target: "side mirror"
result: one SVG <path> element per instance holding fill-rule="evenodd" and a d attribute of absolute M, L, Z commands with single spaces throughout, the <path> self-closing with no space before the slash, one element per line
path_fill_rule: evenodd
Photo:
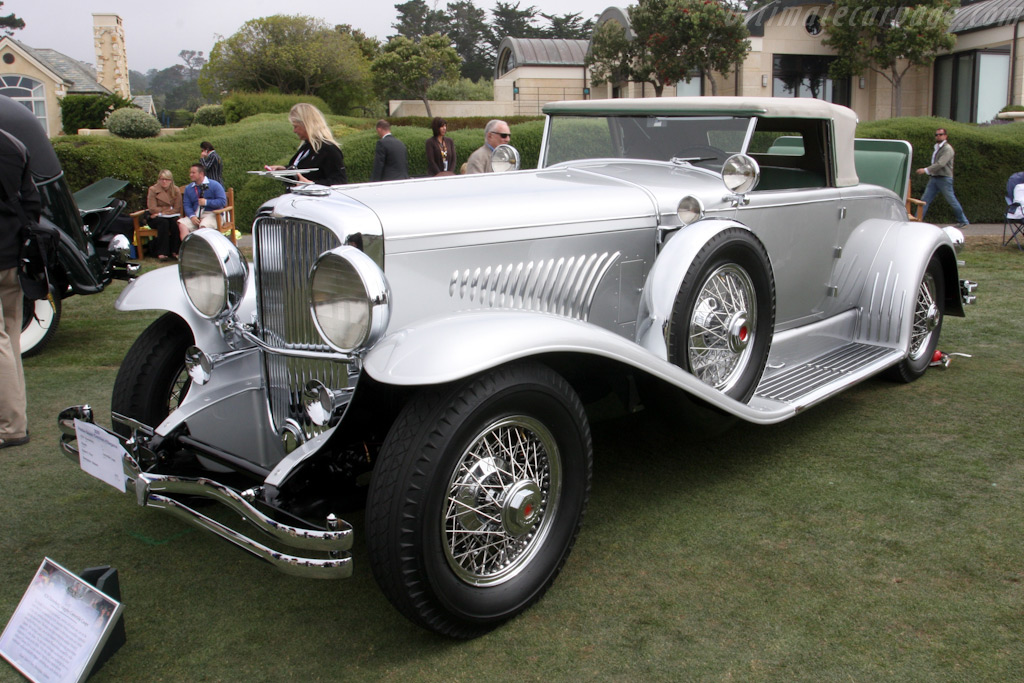
<path fill-rule="evenodd" d="M 515 148 L 507 144 L 503 144 L 495 148 L 491 156 L 491 164 L 493 172 L 502 172 L 518 170 L 520 167 L 520 154 Z"/>
<path fill-rule="evenodd" d="M 725 162 L 722 169 L 722 180 L 728 190 L 732 193 L 741 195 L 751 191 L 756 188 L 760 178 L 759 166 L 754 159 L 744 154 L 737 154 L 728 158 Z"/>

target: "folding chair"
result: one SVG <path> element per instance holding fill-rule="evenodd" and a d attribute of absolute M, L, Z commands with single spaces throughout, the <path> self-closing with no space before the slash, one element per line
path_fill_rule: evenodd
<path fill-rule="evenodd" d="M 1019 172 L 1011 175 L 1007 183 L 1005 199 L 1008 205 L 1004 218 L 1003 241 L 1002 246 L 1008 246 L 1012 240 L 1020 249 L 1024 250 L 1020 238 L 1024 237 L 1024 209 L 1022 209 L 1021 195 L 1016 194 L 1018 186 L 1024 184 L 1024 172 Z"/>

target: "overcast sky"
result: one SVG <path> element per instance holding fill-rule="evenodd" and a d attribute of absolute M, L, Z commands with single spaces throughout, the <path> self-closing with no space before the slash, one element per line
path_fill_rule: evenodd
<path fill-rule="evenodd" d="M 331 25 L 346 23 L 382 40 L 394 33 L 391 26 L 396 20 L 395 2 L 387 0 L 305 0 L 300 3 L 289 3 L 278 0 L 170 0 L 158 3 L 146 0 L 5 0 L 0 12 L 5 15 L 12 12 L 26 22 L 26 28 L 15 32 L 14 38 L 34 48 L 52 48 L 78 60 L 92 64 L 95 60 L 92 37 L 92 13 L 116 13 L 122 18 L 130 69 L 144 73 L 151 69 L 162 69 L 180 63 L 178 53 L 185 49 L 209 52 L 218 38 L 232 35 L 247 20 L 278 14 L 301 14 L 321 18 Z M 584 19 L 592 18 L 610 6 L 626 6 L 631 3 L 603 0 L 521 0 L 520 7 L 534 6 L 546 14 L 580 13 Z M 494 0 L 475 0 L 475 6 L 489 11 L 495 5 Z M 435 3 L 442 10 L 448 4 L 446 0 Z"/>

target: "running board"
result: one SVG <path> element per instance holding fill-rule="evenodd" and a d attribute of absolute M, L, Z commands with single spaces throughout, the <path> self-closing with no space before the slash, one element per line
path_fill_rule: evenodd
<path fill-rule="evenodd" d="M 903 358 L 903 352 L 894 348 L 860 343 L 848 343 L 811 360 L 791 367 L 766 371 L 750 403 L 765 406 L 785 404 L 799 412 L 895 364 Z"/>

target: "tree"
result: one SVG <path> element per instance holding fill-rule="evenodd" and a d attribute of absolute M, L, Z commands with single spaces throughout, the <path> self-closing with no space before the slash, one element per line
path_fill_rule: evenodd
<path fill-rule="evenodd" d="M 429 8 L 424 0 L 409 0 L 404 3 L 393 5 L 398 13 L 398 21 L 391 26 L 397 31 L 396 36 L 403 36 L 413 40 L 436 33 L 445 33 L 450 25 L 448 20 L 443 11 Z"/>
<path fill-rule="evenodd" d="M 530 6 L 520 11 L 519 7 L 520 3 L 507 3 L 499 0 L 492 11 L 493 17 L 491 43 L 496 54 L 498 46 L 505 37 L 522 38 L 539 38 L 544 37 L 544 30 L 535 24 L 537 13 L 536 7 Z"/>
<path fill-rule="evenodd" d="M 179 57 L 184 63 L 188 71 L 188 78 L 191 80 L 196 80 L 198 72 L 207 61 L 204 57 L 202 51 L 188 50 L 183 50 L 179 52 Z"/>
<path fill-rule="evenodd" d="M 740 16 L 715 0 L 642 0 L 628 9 L 633 40 L 627 39 L 623 28 L 614 22 L 607 22 L 595 32 L 592 48 L 586 59 L 596 85 L 627 80 L 651 83 L 660 97 L 666 85 L 689 79 L 699 73 L 702 78 L 714 72 L 726 74 L 743 59 L 750 48 L 747 38 L 749 34 Z M 717 86 L 712 78 L 712 94 L 716 94 Z"/>
<path fill-rule="evenodd" d="M 956 0 L 838 0 L 822 19 L 827 35 L 822 43 L 834 49 L 838 57 L 830 67 L 830 75 L 836 79 L 861 74 L 867 70 L 874 71 L 890 82 L 892 89 L 891 114 L 898 117 L 901 113 L 902 79 L 911 67 L 931 65 L 939 53 L 952 49 L 955 44 L 955 37 L 949 33 L 952 11 L 960 3 Z"/>
<path fill-rule="evenodd" d="M 286 94 L 318 95 L 332 103 L 346 98 L 345 89 L 357 86 L 369 77 L 369 65 L 352 36 L 335 30 L 319 19 L 303 16 L 276 15 L 248 21 L 233 35 L 216 43 L 210 54 L 209 61 L 201 70 L 200 85 L 207 94 L 235 90 L 253 92 L 270 90 Z"/>
<path fill-rule="evenodd" d="M 419 99 L 424 102 L 428 117 L 432 116 L 427 95 L 428 89 L 437 82 L 456 80 L 459 75 L 460 57 L 450 45 L 447 35 L 433 34 L 414 41 L 402 36 L 393 37 L 382 49 L 382 53 L 371 65 L 373 80 L 379 94 L 386 99 Z"/>
<path fill-rule="evenodd" d="M 465 0 L 447 4 L 449 22 L 446 32 L 452 42 L 453 47 L 463 60 L 461 70 L 462 77 L 473 80 L 492 77 L 494 65 L 494 52 L 491 46 L 492 38 L 485 11 L 476 7 L 471 0 Z"/>
<path fill-rule="evenodd" d="M 540 16 L 549 21 L 549 26 L 542 29 L 544 36 L 553 39 L 566 39 L 589 40 L 593 31 L 594 23 L 592 19 L 583 20 L 581 13 L 573 13 L 561 15 L 551 15 L 540 12 Z"/>
<path fill-rule="evenodd" d="M 0 16 L 0 35 L 12 36 L 15 30 L 19 30 L 25 28 L 25 22 L 13 13 L 5 16 Z M 0 7 L 1 9 L 4 3 L 0 0 Z"/>

